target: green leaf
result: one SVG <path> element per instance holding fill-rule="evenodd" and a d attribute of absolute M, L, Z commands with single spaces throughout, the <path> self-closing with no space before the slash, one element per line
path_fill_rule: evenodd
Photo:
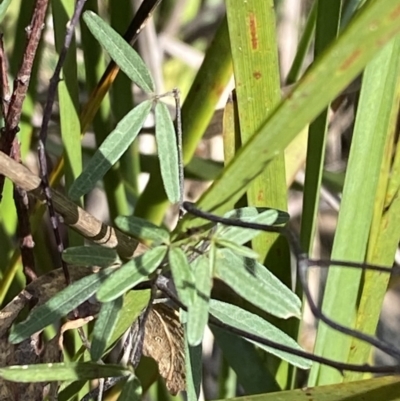
<path fill-rule="evenodd" d="M 13 381 L 23 383 L 43 382 L 54 381 L 76 381 L 84 379 L 88 380 L 97 378 L 127 376 L 133 373 L 120 365 L 102 365 L 92 362 L 73 362 L 71 363 L 54 363 L 12 366 L 0 368 L 0 376 L 5 380 Z"/>
<path fill-rule="evenodd" d="M 168 108 L 164 103 L 159 101 L 155 107 L 155 121 L 156 139 L 158 155 L 160 163 L 161 174 L 165 191 L 169 201 L 172 203 L 177 203 L 180 199 L 179 161 L 176 135 L 174 127 Z"/>
<path fill-rule="evenodd" d="M 224 217 L 241 221 L 268 225 L 281 224 L 287 221 L 286 219 L 287 213 L 272 209 L 264 209 L 252 207 L 247 207 L 245 208 L 237 209 L 227 213 Z M 242 227 L 226 226 L 218 223 L 215 235 L 216 238 L 221 238 L 229 240 L 238 244 L 244 244 L 256 237 L 261 231 L 252 229 L 247 229 Z"/>
<path fill-rule="evenodd" d="M 122 391 L 119 396 L 117 400 L 118 401 L 140 401 L 142 398 L 142 389 L 141 384 L 138 378 L 137 377 L 132 375 L 128 379 L 124 384 Z"/>
<path fill-rule="evenodd" d="M 196 290 L 192 305 L 189 307 L 187 327 L 188 331 L 188 341 L 191 346 L 195 346 L 201 343 L 203 336 L 204 330 L 207 324 L 208 320 L 209 303 L 212 284 L 210 266 L 210 260 L 205 254 L 195 259 L 192 266 L 195 282 L 195 286 Z"/>
<path fill-rule="evenodd" d="M 110 302 L 103 303 L 100 310 L 99 315 L 95 323 L 93 334 L 93 338 L 90 350 L 92 360 L 96 361 L 101 358 L 112 335 L 116 326 L 123 303 L 123 299 L 124 298 L 120 297 Z"/>
<path fill-rule="evenodd" d="M 71 247 L 64 250 L 62 256 L 64 261 L 70 264 L 81 266 L 91 266 L 106 267 L 111 266 L 116 264 L 120 264 L 120 260 L 116 251 L 116 250 L 99 246 L 79 246 L 75 247 Z"/>
<path fill-rule="evenodd" d="M 97 15 L 91 11 L 86 11 L 83 16 L 83 18 L 89 29 L 102 46 L 114 61 L 127 76 L 142 89 L 148 93 L 154 92 L 155 88 L 153 80 L 149 71 L 142 59 L 128 43 L 112 28 Z"/>
<path fill-rule="evenodd" d="M 11 0 L 2 0 L 0 3 L 0 22 L 2 22 L 6 14 L 8 8 L 11 2 Z"/>
<path fill-rule="evenodd" d="M 102 285 L 96 295 L 99 301 L 104 302 L 109 302 L 122 295 L 128 290 L 141 282 L 146 280 L 150 274 L 154 272 L 158 268 L 164 257 L 167 250 L 167 246 L 160 246 L 150 250 L 126 263 L 112 274 Z"/>
<path fill-rule="evenodd" d="M 73 283 L 65 288 L 47 302 L 32 310 L 25 321 L 19 323 L 12 329 L 9 337 L 9 341 L 15 344 L 24 340 L 33 334 L 43 329 L 47 326 L 57 321 L 66 315 L 71 311 L 90 298 L 97 290 L 105 278 L 116 269 L 109 268 L 94 274 L 92 274 Z"/>
<path fill-rule="evenodd" d="M 94 188 L 98 180 L 102 179 L 107 172 L 119 159 L 128 148 L 136 137 L 142 127 L 145 120 L 150 112 L 152 105 L 152 101 L 148 100 L 143 102 L 137 106 L 124 117 L 117 125 L 114 131 L 111 132 L 100 146 L 82 173 L 71 186 L 69 192 L 69 196 L 75 200 L 87 193 Z"/>
<path fill-rule="evenodd" d="M 168 243 L 170 238 L 169 233 L 167 230 L 152 223 L 147 220 L 134 216 L 120 216 L 115 219 L 115 223 L 118 228 L 123 231 L 138 238 L 141 238 L 163 243 Z"/>
<path fill-rule="evenodd" d="M 267 339 L 293 348 L 299 350 L 303 349 L 291 338 L 283 332 L 260 317 L 236 306 L 216 300 L 210 300 L 210 313 L 221 322 L 245 331 L 251 334 L 261 336 Z M 267 346 L 249 340 L 247 340 L 256 344 L 267 352 L 277 356 L 295 366 L 305 369 L 310 368 L 312 363 L 309 360 L 283 352 Z"/>
<path fill-rule="evenodd" d="M 184 252 L 178 247 L 172 247 L 169 252 L 169 263 L 175 287 L 177 291 L 180 300 L 186 307 L 190 307 L 193 303 L 195 295 L 195 280 L 193 272 L 189 264 L 186 256 Z"/>
<path fill-rule="evenodd" d="M 258 253 L 254 251 L 250 248 L 243 245 L 240 245 L 234 242 L 220 238 L 215 238 L 214 240 L 216 244 L 221 247 L 230 249 L 232 251 L 237 255 L 239 256 L 248 258 L 253 259 L 258 259 L 259 257 Z"/>
<path fill-rule="evenodd" d="M 271 212 L 271 223 L 261 223 L 264 224 L 275 225 L 279 225 L 286 224 L 290 220 L 290 216 L 287 212 L 277 209 L 270 208 L 266 207 L 258 207 L 248 206 L 245 207 L 234 209 L 227 212 L 223 215 L 224 218 L 237 219 L 246 222 L 246 221 L 259 223 L 260 222 L 251 220 L 251 218 L 256 218 L 258 216 L 267 212 Z"/>
<path fill-rule="evenodd" d="M 108 342 L 106 350 L 115 344 L 116 341 L 128 330 L 141 314 L 145 307 L 149 304 L 150 300 L 151 291 L 146 289 L 146 290 L 131 291 L 127 293 L 123 296 L 123 306 L 119 314 L 118 320 L 115 328 Z"/>
<path fill-rule="evenodd" d="M 223 281 L 227 284 L 239 295 L 254 305 L 275 316 L 282 318 L 287 318 L 293 316 L 300 318 L 301 314 L 300 308 L 301 304 L 300 299 L 278 279 L 268 271 L 265 266 L 252 259 L 243 258 L 235 254 L 229 249 L 219 249 L 217 252 L 217 261 L 215 269 L 215 276 Z"/>
<path fill-rule="evenodd" d="M 200 396 L 202 376 L 202 344 L 195 346 L 190 345 L 188 341 L 188 336 L 187 325 L 185 325 L 185 356 L 186 378 L 186 387 L 187 397 L 188 401 L 197 401 Z"/>

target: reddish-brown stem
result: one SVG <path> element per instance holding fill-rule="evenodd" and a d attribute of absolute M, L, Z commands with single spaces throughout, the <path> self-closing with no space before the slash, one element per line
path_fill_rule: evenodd
<path fill-rule="evenodd" d="M 34 255 L 33 252 L 34 245 L 29 218 L 29 202 L 27 192 L 20 187 L 14 184 L 14 198 L 18 219 L 18 224 L 17 233 L 19 241 L 24 274 L 26 278 L 27 284 L 36 279 Z M 20 146 L 16 139 L 12 147 L 12 158 L 16 161 L 20 163 Z"/>
<path fill-rule="evenodd" d="M 10 154 L 13 142 L 17 133 L 22 110 L 22 105 L 28 89 L 33 63 L 41 36 L 44 25 L 45 18 L 48 6 L 49 0 L 37 0 L 34 9 L 30 25 L 26 28 L 27 36 L 27 42 L 21 65 L 15 80 L 13 89 L 7 113 L 5 117 L 5 126 L 0 137 L 0 150 L 8 155 Z M 0 201 L 2 195 L 4 184 L 4 176 L 0 176 Z"/>

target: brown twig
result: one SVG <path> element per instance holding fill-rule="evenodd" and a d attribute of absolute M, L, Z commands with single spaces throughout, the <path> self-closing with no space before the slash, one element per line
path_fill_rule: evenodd
<path fill-rule="evenodd" d="M 35 271 L 35 264 L 33 251 L 34 245 L 29 218 L 29 202 L 27 192 L 19 186 L 14 184 L 14 198 L 18 219 L 18 225 L 17 232 L 19 240 L 23 267 L 23 271 L 25 275 L 27 283 L 28 284 L 37 278 Z M 20 147 L 18 142 L 15 139 L 12 148 L 12 157 L 16 162 L 20 163 Z"/>
<path fill-rule="evenodd" d="M 88 240 L 105 247 L 111 248 L 115 248 L 122 258 L 131 258 L 143 252 L 145 247 L 136 240 L 126 235 L 120 231 L 103 223 L 55 190 L 51 190 L 51 195 L 55 209 L 63 218 L 65 223 Z M 26 167 L 18 163 L 0 151 L 0 174 L 6 176 L 16 184 L 26 191 L 33 194 L 37 198 L 43 200 L 44 196 L 41 185 L 41 179 L 37 176 L 29 171 Z"/>
<path fill-rule="evenodd" d="M 26 28 L 27 36 L 27 42 L 21 66 L 14 82 L 13 92 L 10 101 L 8 112 L 5 118 L 5 126 L 0 139 L 0 150 L 9 156 L 13 142 L 19 129 L 18 127 L 22 111 L 22 105 L 28 89 L 33 64 L 43 28 L 49 0 L 37 0 L 34 9 L 30 25 Z M 1 200 L 4 184 L 4 177 L 0 175 L 0 200 Z"/>

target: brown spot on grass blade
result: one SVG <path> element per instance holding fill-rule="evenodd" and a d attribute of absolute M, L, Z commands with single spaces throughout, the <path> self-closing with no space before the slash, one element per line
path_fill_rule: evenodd
<path fill-rule="evenodd" d="M 259 80 L 262 76 L 261 72 L 260 71 L 256 71 L 253 73 L 253 77 L 257 80 Z"/>
<path fill-rule="evenodd" d="M 362 55 L 362 51 L 360 49 L 356 49 L 346 60 L 345 58 L 344 62 L 340 65 L 339 70 L 339 71 L 343 71 L 346 70 L 351 67 L 352 64 Z"/>
<path fill-rule="evenodd" d="M 257 25 L 257 21 L 256 17 L 254 13 L 250 13 L 249 16 L 249 23 L 251 42 L 252 48 L 253 50 L 257 50 L 258 48 L 258 40 Z"/>
<path fill-rule="evenodd" d="M 398 6 L 389 14 L 389 18 L 393 20 L 395 20 L 399 18 L 400 16 L 400 5 Z"/>

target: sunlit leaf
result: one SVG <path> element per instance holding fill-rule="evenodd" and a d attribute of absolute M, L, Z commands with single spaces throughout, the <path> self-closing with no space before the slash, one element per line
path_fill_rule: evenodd
<path fill-rule="evenodd" d="M 246 221 L 259 222 L 251 220 L 252 218 L 256 218 L 262 214 L 269 212 L 271 213 L 271 223 L 264 223 L 262 224 L 279 225 L 284 224 L 288 222 L 291 216 L 286 212 L 278 209 L 269 208 L 265 207 L 257 207 L 249 206 L 245 207 L 234 209 L 227 212 L 223 215 L 224 218 L 237 219 L 242 221 Z"/>
<path fill-rule="evenodd" d="M 117 322 L 114 330 L 108 342 L 106 350 L 108 349 L 128 330 L 141 314 L 145 307 L 149 304 L 151 292 L 150 290 L 138 290 L 136 291 L 131 291 L 127 293 L 123 296 L 123 306 L 119 314 Z"/>
<path fill-rule="evenodd" d="M 298 350 L 302 350 L 300 346 L 291 338 L 283 332 L 272 325 L 267 321 L 258 316 L 236 306 L 216 300 L 210 300 L 210 314 L 212 315 L 222 322 L 229 325 L 245 331 L 251 334 L 260 336 L 283 345 L 289 346 Z M 311 361 L 305 359 L 285 352 L 279 351 L 271 347 L 256 343 L 262 349 L 287 361 L 295 366 L 306 369 L 311 367 Z"/>
<path fill-rule="evenodd" d="M 215 267 L 215 276 L 223 281 L 231 287 L 235 292 L 254 305 L 275 316 L 282 318 L 287 318 L 293 316 L 300 317 L 300 311 L 301 303 L 299 298 L 277 278 L 269 272 L 267 268 L 253 259 L 243 258 L 237 255 L 227 248 L 218 250 L 217 255 L 218 261 Z"/>
<path fill-rule="evenodd" d="M 110 302 L 103 303 L 101 307 L 100 311 L 93 330 L 93 338 L 90 350 L 92 360 L 95 361 L 99 360 L 103 354 L 110 339 L 114 331 L 117 322 L 119 317 L 119 313 L 122 307 L 124 298 L 120 297 Z"/>
<path fill-rule="evenodd" d="M 116 250 L 108 248 L 97 246 L 78 246 L 68 248 L 64 251 L 62 256 L 64 261 L 70 264 L 81 266 L 90 266 L 107 267 L 115 264 L 119 264 L 120 260 L 116 251 Z"/>
<path fill-rule="evenodd" d="M 66 315 L 71 311 L 90 298 L 97 290 L 109 274 L 116 269 L 109 268 L 94 274 L 92 274 L 77 281 L 66 287 L 45 303 L 34 309 L 23 322 L 17 324 L 11 331 L 9 338 L 10 343 L 19 343 L 33 334 L 43 329 L 47 326 L 57 321 Z"/>
<path fill-rule="evenodd" d="M 273 209 L 266 209 L 251 207 L 247 207 L 228 212 L 224 217 L 239 220 L 243 222 L 248 222 L 268 225 L 281 224 L 287 221 L 285 217 L 288 217 L 287 213 Z M 243 244 L 251 240 L 259 234 L 260 230 L 248 229 L 242 227 L 226 226 L 218 223 L 218 227 L 214 237 L 226 239 L 239 244 Z"/>
<path fill-rule="evenodd" d="M 139 217 L 133 216 L 120 216 L 115 219 L 115 223 L 117 227 L 121 230 L 138 238 L 146 239 L 151 240 L 162 243 L 169 243 L 169 232 L 165 229 L 154 224 L 145 219 Z"/>
<path fill-rule="evenodd" d="M 119 159 L 128 148 L 136 137 L 142 127 L 145 120 L 150 112 L 152 105 L 152 101 L 148 100 L 141 103 L 128 113 L 117 125 L 114 131 L 111 132 L 100 146 L 85 168 L 81 175 L 77 178 L 70 188 L 69 195 L 74 200 L 78 199 L 94 188 L 96 184 Z"/>
<path fill-rule="evenodd" d="M 109 302 L 122 295 L 128 290 L 141 282 L 146 280 L 150 274 L 154 272 L 158 268 L 166 253 L 168 247 L 160 246 L 150 250 L 126 263 L 112 274 L 102 285 L 96 295 L 101 302 Z"/>
<path fill-rule="evenodd" d="M 132 373 L 121 365 L 102 365 L 92 362 L 73 362 L 71 363 L 52 363 L 44 364 L 22 365 L 4 367 L 0 368 L 0 377 L 6 380 L 26 383 L 56 381 L 75 381 L 85 379 L 91 379 L 107 377 L 130 376 Z"/>
<path fill-rule="evenodd" d="M 193 272 L 189 265 L 187 258 L 184 252 L 178 247 L 172 247 L 169 252 L 169 263 L 173 278 L 175 287 L 177 291 L 180 300 L 185 306 L 189 307 L 193 302 L 195 295 L 195 280 Z"/>
<path fill-rule="evenodd" d="M 129 78 L 147 93 L 154 92 L 155 88 L 153 80 L 147 67 L 141 58 L 129 44 L 112 28 L 97 15 L 91 11 L 86 11 L 83 16 L 83 18 L 89 29 L 102 46 L 114 61 Z"/>
<path fill-rule="evenodd" d="M 254 259 L 258 259 L 259 256 L 257 252 L 254 251 L 250 248 L 243 245 L 238 244 L 232 241 L 226 240 L 222 238 L 214 238 L 215 242 L 221 247 L 228 248 L 232 251 L 239 256 Z"/>
<path fill-rule="evenodd" d="M 175 203 L 180 200 L 180 187 L 179 176 L 178 153 L 176 135 L 174 127 L 168 108 L 164 103 L 159 101 L 155 107 L 155 123 L 157 148 L 160 164 L 161 174 L 165 191 L 170 202 Z"/>
<path fill-rule="evenodd" d="M 202 255 L 195 259 L 195 260 L 192 264 L 192 268 L 195 280 L 195 286 L 196 290 L 192 305 L 189 307 L 188 314 L 187 331 L 188 329 L 188 341 L 191 346 L 196 346 L 202 341 L 204 330 L 207 324 L 208 318 L 209 303 L 212 284 L 209 258 L 205 255 Z"/>

